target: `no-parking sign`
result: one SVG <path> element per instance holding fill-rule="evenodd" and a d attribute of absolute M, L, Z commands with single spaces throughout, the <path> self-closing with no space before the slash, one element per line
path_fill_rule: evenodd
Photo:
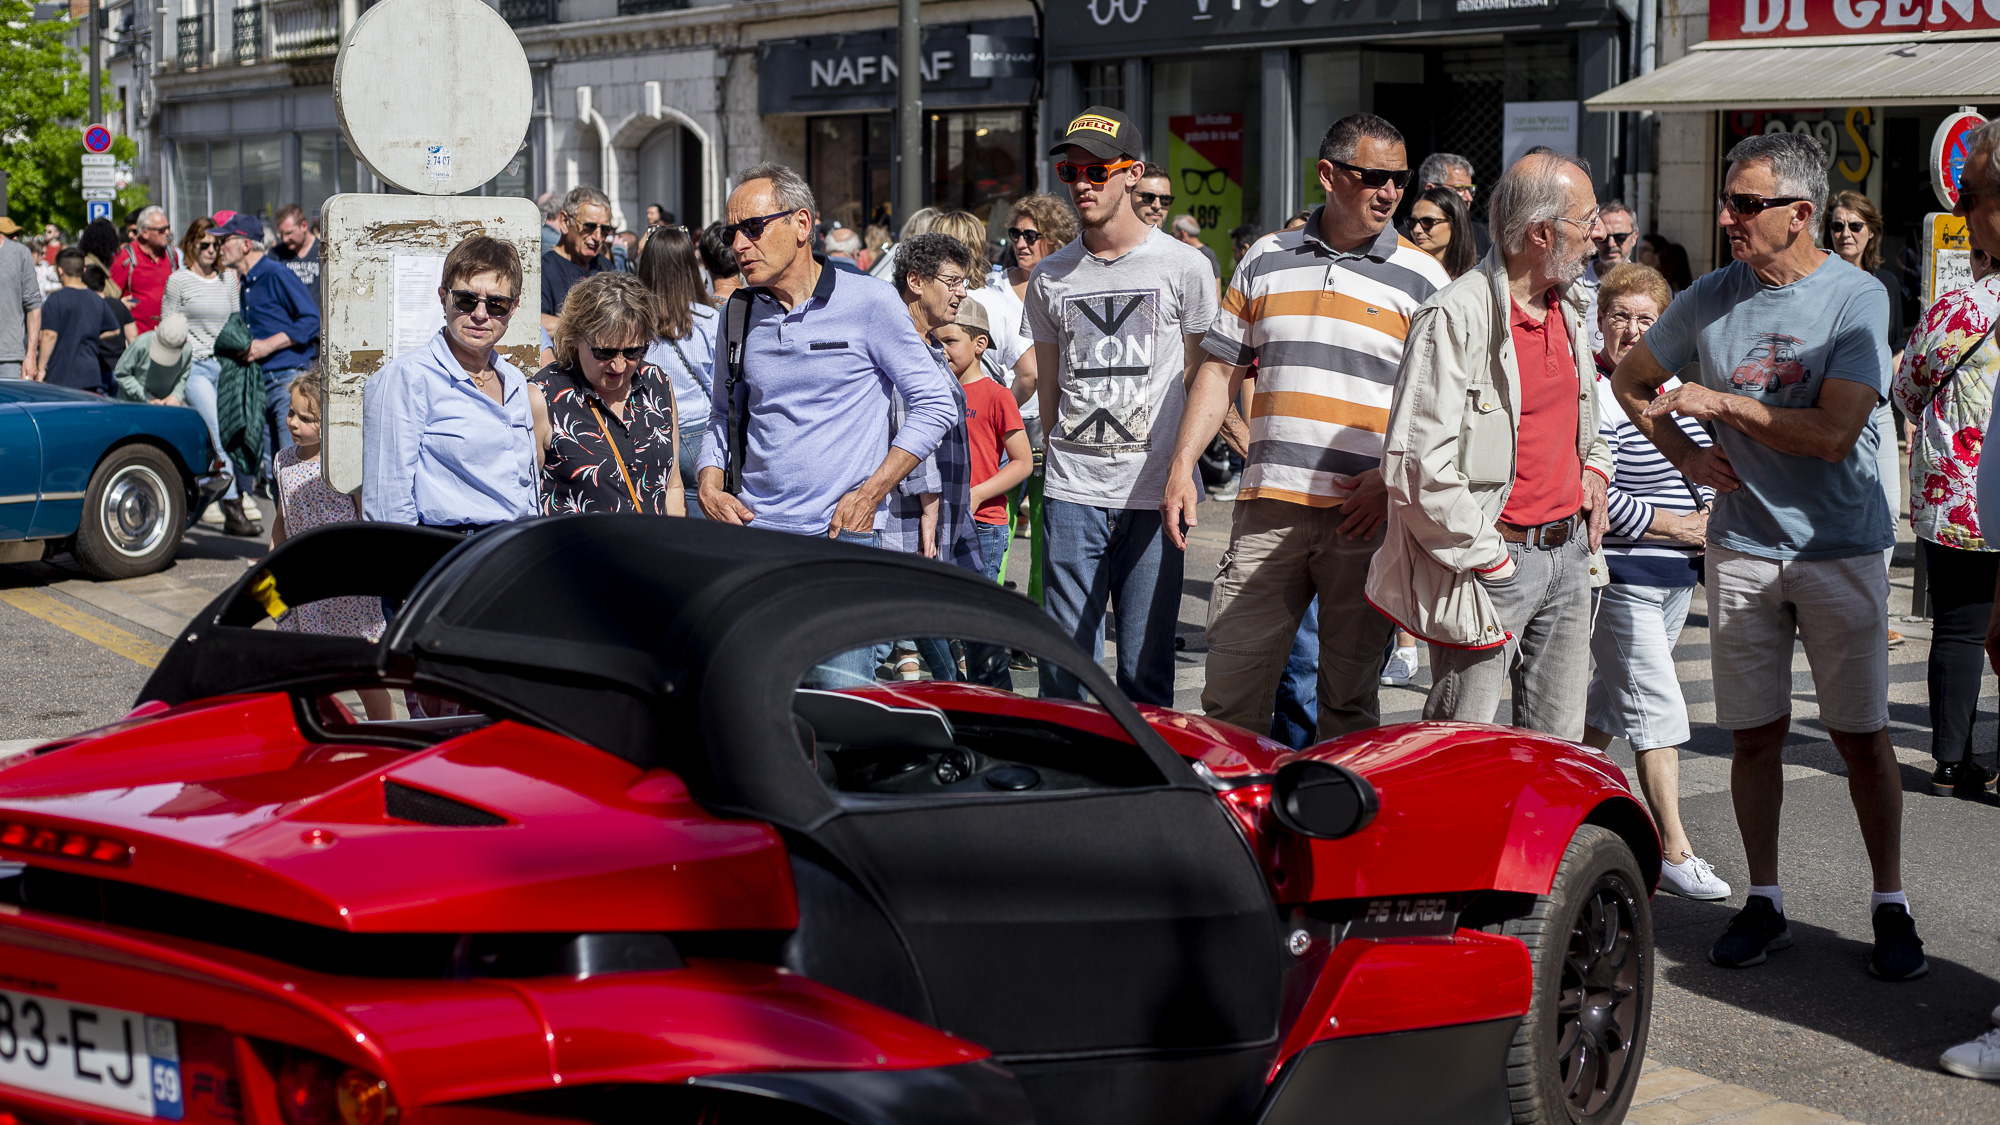
<path fill-rule="evenodd" d="M 87 152 L 97 154 L 110 152 L 113 136 L 104 124 L 94 123 L 86 127 L 83 134 L 83 142 Z"/>
<path fill-rule="evenodd" d="M 1942 206 L 1948 210 L 1956 205 L 1959 184 L 1965 164 L 1970 155 L 1968 135 L 1987 121 L 1984 117 L 1963 106 L 1960 111 L 1947 117 L 1935 133 L 1929 166 L 1935 192 Z"/>

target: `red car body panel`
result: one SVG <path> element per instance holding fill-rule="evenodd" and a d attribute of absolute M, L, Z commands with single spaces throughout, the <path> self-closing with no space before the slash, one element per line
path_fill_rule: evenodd
<path fill-rule="evenodd" d="M 357 932 L 516 932 L 562 930 L 786 929 L 796 924 L 789 866 L 779 836 L 766 823 L 716 818 L 692 801 L 680 779 L 665 771 L 650 771 L 544 730 L 503 722 L 419 752 L 311 741 L 299 731 L 289 696 L 265 694 L 189 706 L 12 766 L 0 774 L 0 818 L 101 833 L 133 845 L 124 880 L 335 929 Z M 385 781 L 440 794 L 507 818 L 508 824 L 489 828 L 437 828 L 395 820 L 384 810 Z M 85 874 L 107 874 L 101 864 L 37 854 L 36 861 Z M 0 847 L 0 855 L 26 860 L 31 853 Z"/>
<path fill-rule="evenodd" d="M 288 695 L 236 696 L 142 715 L 0 769 L 0 818 L 112 836 L 132 845 L 126 867 L 0 848 L 0 855 L 79 874 L 113 878 L 348 932 L 789 930 L 798 920 L 784 840 L 766 823 L 718 818 L 693 801 L 681 781 L 543 730 L 503 721 L 421 751 L 313 740 L 302 733 Z M 990 1057 L 983 1048 L 765 964 L 694 958 L 685 969 L 576 979 L 391 980 L 323 975 L 235 950 L 0 907 L 0 986 L 224 1027 L 233 1037 L 247 1125 L 278 1125 L 268 1071 L 249 1041 L 292 1044 L 387 1078 L 400 1104 L 426 1122 L 507 1121 L 509 1112 L 468 1100 L 582 1084 L 671 1083 L 728 1071 L 896 1069 L 949 1066 Z M 1297 752 L 1244 730 L 1166 709 L 1140 708 L 1148 724 L 1212 780 L 1264 867 L 1281 910 L 1316 902 L 1488 890 L 1546 893 L 1575 828 L 1611 803 L 1636 805 L 1610 760 L 1573 745 L 1507 728 L 1408 724 L 1369 731 Z M 1448 937 L 1344 941 L 1313 952 L 1312 982 L 1284 1030 L 1276 1065 L 1321 1040 L 1521 1017 L 1531 1006 L 1531 967 L 1519 940 L 1463 929 Z M 1272 774 L 1301 755 L 1340 763 L 1370 780 L 1381 798 L 1374 822 L 1345 840 L 1306 840 L 1281 829 L 1269 808 Z M 1129 742 L 1131 736 L 1097 706 L 1017 698 L 972 685 L 922 682 L 864 689 L 887 702 L 1050 720 Z M 490 828 L 437 828 L 389 818 L 382 793 L 391 781 L 478 807 L 508 821 Z M 0 1103 L 34 1114 L 130 1125 L 148 1120 L 3 1088 Z"/>
<path fill-rule="evenodd" d="M 698 958 L 676 971 L 628 973 L 578 980 L 381 980 L 317 974 L 247 954 L 32 914 L 10 912 L 0 930 L 0 983 L 60 999 L 119 1007 L 198 1024 L 221 1024 L 238 1038 L 302 1047 L 386 1078 L 406 1112 L 428 1106 L 576 1084 L 616 1082 L 678 1083 L 703 1074 L 770 1069 L 905 1069 L 952 1065 L 990 1057 L 982 1048 L 770 966 Z M 99 1122 L 153 1120 L 3 1087 L 0 1102 Z M 261 1065 L 238 1054 L 237 1076 L 251 1086 Z"/>

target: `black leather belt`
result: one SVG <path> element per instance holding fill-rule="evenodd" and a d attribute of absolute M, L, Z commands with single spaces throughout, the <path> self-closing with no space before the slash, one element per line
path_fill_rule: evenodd
<path fill-rule="evenodd" d="M 1545 550 L 1562 546 L 1581 531 L 1581 522 L 1578 516 L 1573 516 L 1539 525 L 1526 526 L 1518 525 L 1502 520 L 1496 521 L 1495 526 L 1503 540 Z"/>

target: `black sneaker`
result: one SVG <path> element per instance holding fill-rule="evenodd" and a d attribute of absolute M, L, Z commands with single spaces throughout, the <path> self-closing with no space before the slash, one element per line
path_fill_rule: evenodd
<path fill-rule="evenodd" d="M 1875 947 L 1867 963 L 1868 971 L 1877 978 L 1887 981 L 1902 981 L 1915 979 L 1928 973 L 1928 964 L 1921 951 L 1923 943 L 1916 933 L 1913 920 L 1903 906 L 1897 903 L 1884 903 L 1874 909 Z"/>
<path fill-rule="evenodd" d="M 1728 968 L 1739 968 L 1757 965 L 1766 961 L 1769 952 L 1789 948 L 1793 942 L 1784 915 L 1775 909 L 1770 899 L 1760 895 L 1751 895 L 1744 906 L 1732 919 L 1725 932 L 1717 941 L 1711 951 L 1710 958 L 1714 964 Z"/>
<path fill-rule="evenodd" d="M 1954 795 L 1964 797 L 1978 797 L 1983 791 L 1995 787 L 1996 775 L 1988 773 L 1970 758 L 1959 762 L 1940 763 L 1931 780 L 1932 789 L 1936 795 Z"/>

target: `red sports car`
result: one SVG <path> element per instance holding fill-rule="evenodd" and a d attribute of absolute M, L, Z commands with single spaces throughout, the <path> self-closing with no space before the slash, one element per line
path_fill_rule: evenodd
<path fill-rule="evenodd" d="M 1808 372 L 1798 357 L 1801 340 L 1783 333 L 1765 333 L 1731 374 L 1729 382 L 1732 386 L 1752 391 L 1771 392 L 1806 380 Z"/>
<path fill-rule="evenodd" d="M 0 1124 L 567 1125 L 574 1123 L 972 1123 L 1617 1122 L 1629 1104 L 1646 1044 L 1653 974 L 1649 897 L 1661 859 L 1654 825 L 1606 757 L 1511 728 L 1442 724 L 1388 726 L 1293 752 L 1244 731 L 1165 709 L 1135 707 L 1040 611 L 974 575 L 903 555 L 693 521 L 591 516 L 538 520 L 465 540 L 427 530 L 356 524 L 299 535 L 208 609 L 170 651 L 129 718 L 0 766 Z M 382 599 L 395 613 L 382 643 L 255 628 L 289 607 L 339 595 Z M 350 692 L 399 688 L 416 717 L 362 721 Z M 933 667 L 929 678 L 898 679 L 906 650 Z"/>

